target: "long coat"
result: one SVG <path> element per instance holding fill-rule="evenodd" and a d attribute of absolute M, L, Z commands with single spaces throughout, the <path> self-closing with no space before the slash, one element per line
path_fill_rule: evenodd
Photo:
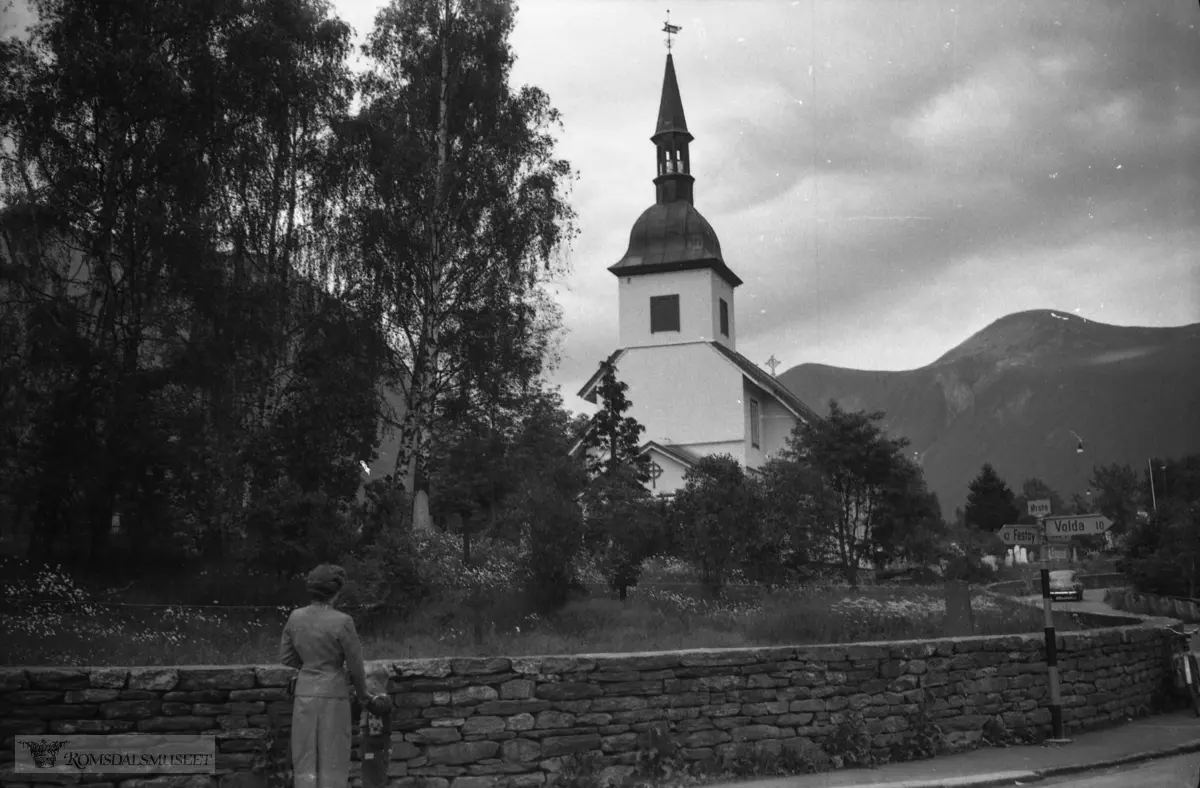
<path fill-rule="evenodd" d="M 352 744 L 350 683 L 362 700 L 368 697 L 361 643 L 351 617 L 326 605 L 315 604 L 292 611 L 281 636 L 279 659 L 283 664 L 299 669 L 296 681 L 291 734 L 291 748 L 295 788 L 345 788 L 348 783 Z"/>

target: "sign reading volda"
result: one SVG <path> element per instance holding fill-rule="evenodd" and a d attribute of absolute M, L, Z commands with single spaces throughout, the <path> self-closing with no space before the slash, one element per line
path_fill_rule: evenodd
<path fill-rule="evenodd" d="M 1097 514 L 1085 515 L 1050 517 L 1045 518 L 1046 535 L 1048 539 L 1062 541 L 1078 536 L 1096 535 L 1103 533 L 1111 527 L 1112 521 L 1102 515 Z"/>

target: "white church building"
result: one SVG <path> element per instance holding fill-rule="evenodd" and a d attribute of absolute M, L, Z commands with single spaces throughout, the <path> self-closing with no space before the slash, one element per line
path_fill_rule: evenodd
<path fill-rule="evenodd" d="M 620 380 L 628 385 L 629 413 L 644 427 L 642 451 L 652 456 L 652 492 L 669 496 L 684 485 L 684 473 L 703 455 L 730 454 L 747 469 L 756 469 L 783 448 L 796 422 L 820 418 L 788 389 L 738 352 L 735 290 L 743 282 L 727 265 L 716 233 L 694 205 L 689 144 L 693 139 L 687 128 L 672 56 L 668 53 L 656 130 L 651 139 L 656 149 L 655 202 L 634 223 L 625 255 L 608 269 L 618 278 L 619 348 L 609 358 Z M 603 365 L 579 391 L 579 396 L 595 405 Z"/>

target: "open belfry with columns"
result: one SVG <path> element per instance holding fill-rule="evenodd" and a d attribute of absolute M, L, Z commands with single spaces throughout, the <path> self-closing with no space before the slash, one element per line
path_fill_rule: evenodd
<path fill-rule="evenodd" d="M 694 138 L 688 130 L 672 54 L 668 51 L 653 144 L 656 158 L 655 202 L 634 221 L 626 253 L 608 269 L 618 280 L 618 349 L 609 357 L 632 405 L 628 413 L 644 427 L 642 451 L 651 455 L 651 492 L 669 496 L 683 486 L 686 470 L 704 455 L 729 454 L 751 471 L 783 448 L 796 422 L 819 417 L 776 379 L 738 353 L 735 290 L 744 283 L 727 264 L 716 232 L 696 207 L 689 146 Z M 603 364 L 579 392 L 579 396 L 596 405 Z M 670 35 L 680 28 L 668 24 L 664 30 Z"/>

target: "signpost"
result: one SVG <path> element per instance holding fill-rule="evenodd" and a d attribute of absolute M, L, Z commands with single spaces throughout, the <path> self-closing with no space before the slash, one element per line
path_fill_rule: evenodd
<path fill-rule="evenodd" d="M 1037 526 L 1005 525 L 998 533 L 999 537 L 1003 540 L 1006 545 L 1017 545 L 1028 546 L 1041 544 L 1043 537 L 1043 533 Z"/>
<path fill-rule="evenodd" d="M 1049 575 L 1050 543 L 1070 542 L 1071 537 L 1102 534 L 1111 527 L 1112 521 L 1099 514 L 1067 516 L 1050 516 L 1051 505 L 1049 500 L 1030 500 L 1028 504 L 1028 513 L 1039 520 L 1036 525 L 1005 525 L 997 532 L 1006 545 L 1037 545 L 1041 547 L 1040 569 L 1044 616 L 1044 630 L 1050 692 L 1050 711 L 1053 734 L 1051 741 L 1064 743 L 1060 687 L 1057 663 L 1056 637 L 1051 604 Z"/>
<path fill-rule="evenodd" d="M 1048 541 L 1067 541 L 1074 536 L 1098 535 L 1107 531 L 1113 525 L 1112 521 L 1102 515 L 1096 514 L 1087 515 L 1044 517 L 1045 534 Z"/>

